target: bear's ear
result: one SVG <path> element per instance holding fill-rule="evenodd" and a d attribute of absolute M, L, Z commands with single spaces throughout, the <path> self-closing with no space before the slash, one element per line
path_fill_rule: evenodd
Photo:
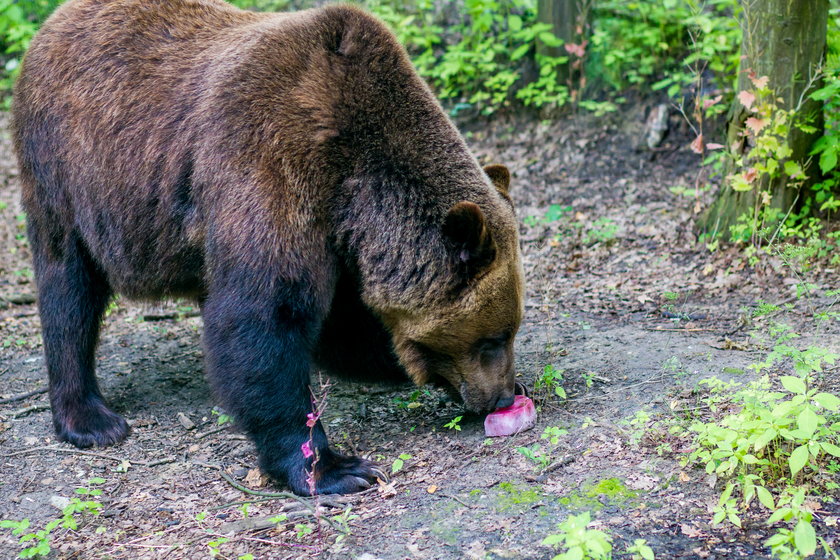
<path fill-rule="evenodd" d="M 484 167 L 484 171 L 488 176 L 498 191 L 503 195 L 507 196 L 509 192 L 510 180 L 510 173 L 507 167 L 501 164 L 491 164 Z"/>
<path fill-rule="evenodd" d="M 465 272 L 468 278 L 472 278 L 485 269 L 492 263 L 496 255 L 496 245 L 487 226 L 486 218 L 476 203 L 463 201 L 454 205 L 449 211 L 445 219 L 442 230 L 451 247 L 457 266 Z"/>

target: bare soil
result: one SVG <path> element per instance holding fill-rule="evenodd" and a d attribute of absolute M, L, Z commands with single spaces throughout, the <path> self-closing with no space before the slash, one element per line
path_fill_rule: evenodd
<path fill-rule="evenodd" d="M 686 148 L 690 140 L 675 117 L 670 138 L 656 151 L 640 149 L 642 109 L 612 119 L 572 118 L 546 123 L 522 116 L 463 127 L 481 162 L 504 162 L 514 173 L 513 195 L 520 215 L 527 282 L 526 318 L 517 340 L 517 372 L 540 407 L 536 429 L 508 438 L 485 440 L 481 418 L 469 417 L 440 390 L 408 386 L 380 387 L 335 380 L 326 390 L 326 424 L 332 443 L 345 452 L 365 455 L 388 467 L 402 454 L 404 464 L 391 480 L 358 495 L 303 501 L 255 494 L 281 491 L 259 475 L 253 445 L 219 415 L 202 373 L 201 321 L 189 301 L 150 306 L 119 300 L 106 319 L 98 352 L 98 375 L 107 398 L 131 423 L 133 433 L 121 446 L 81 451 L 53 439 L 35 296 L 6 116 L 0 116 L 0 516 L 31 521 L 31 531 L 60 516 L 59 508 L 92 478 L 101 477 L 102 515 L 84 516 L 78 530 L 55 529 L 50 558 L 168 559 L 237 558 L 248 553 L 256 558 L 417 559 L 551 558 L 555 552 L 540 543 L 571 513 L 591 510 L 596 527 L 612 535 L 617 558 L 636 538 L 646 538 L 659 558 L 767 558 L 763 541 L 771 534 L 757 510 L 744 516 L 744 529 L 710 524 L 721 483 L 701 470 L 679 465 L 688 448 L 662 430 L 645 432 L 626 422 L 638 412 L 686 411 L 698 406 L 698 380 L 712 376 L 745 381 L 748 375 L 733 373 L 763 358 L 765 351 L 749 333 L 762 327 L 744 309 L 761 301 L 793 303 L 785 318 L 804 334 L 797 344 L 814 344 L 840 351 L 839 322 L 814 328 L 808 318 L 811 308 L 831 303 L 817 295 L 807 301 L 795 298 L 795 284 L 805 279 L 822 290 L 837 286 L 838 271 L 819 263 L 803 279 L 776 257 L 751 268 L 736 249 L 711 252 L 696 239 L 692 224 L 711 193 L 692 196 L 700 173 L 697 157 Z M 814 505 L 816 530 L 837 549 L 838 496 L 824 495 Z M 549 364 L 563 373 L 566 400 L 534 384 Z M 0 532 L 0 559 L 14 558 L 21 547 L 7 529 Z M 516 448 L 542 445 L 545 465 L 528 459 Z M 554 445 L 539 436 L 552 425 L 569 431 Z M 838 391 L 840 372 L 835 366 L 821 378 L 827 389 Z M 347 521 L 346 535 L 323 520 L 343 513 Z M 458 429 L 444 427 L 459 415 Z M 287 522 L 268 521 L 285 512 Z M 681 186 L 691 197 L 671 192 Z"/>

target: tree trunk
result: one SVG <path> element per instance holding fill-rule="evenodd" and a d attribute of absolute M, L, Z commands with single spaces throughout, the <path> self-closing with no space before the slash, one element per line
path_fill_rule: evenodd
<path fill-rule="evenodd" d="M 582 13 L 586 0 L 538 0 L 538 7 L 537 21 L 551 25 L 550 31 L 565 44 L 576 44 L 584 39 Z M 552 47 L 538 40 L 537 45 L 537 54 L 555 57 L 570 55 L 563 46 Z M 558 69 L 558 81 L 564 84 L 568 82 L 572 73 L 571 62 Z"/>
<path fill-rule="evenodd" d="M 804 168 L 812 143 L 823 133 L 822 103 L 807 99 L 807 95 L 820 85 L 811 80 L 823 60 L 826 44 L 827 21 L 829 4 L 828 0 L 744 0 L 741 67 L 736 92 L 755 90 L 749 77 L 752 70 L 754 77 L 768 76 L 768 87 L 781 102 L 776 101 L 780 109 L 790 110 L 800 105 L 799 115 L 813 115 L 814 120 L 808 123 L 818 131 L 808 134 L 792 126 L 786 140 L 793 153 L 787 159 L 801 164 L 809 178 L 798 189 L 787 187 L 791 179 L 782 172 L 779 177 L 764 181 L 757 187 L 770 193 L 770 207 L 781 210 L 783 216 L 801 203 L 798 190 L 805 189 L 816 179 L 819 172 L 816 163 Z M 752 213 L 756 206 L 756 188 L 745 192 L 736 192 L 728 184 L 723 186 L 716 200 L 701 219 L 701 228 L 708 233 L 720 233 L 728 238 L 730 228 L 743 213 Z M 736 97 L 730 110 L 726 136 L 728 149 L 737 144 L 743 133 L 748 112 Z"/>

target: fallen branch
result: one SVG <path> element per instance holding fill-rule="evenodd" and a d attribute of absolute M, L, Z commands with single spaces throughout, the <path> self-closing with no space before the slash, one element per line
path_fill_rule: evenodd
<path fill-rule="evenodd" d="M 593 395 L 573 396 L 568 398 L 567 401 L 578 401 L 603 398 L 615 393 L 623 391 L 630 388 L 650 383 L 655 383 L 661 381 L 664 376 L 661 374 L 658 375 L 643 381 L 619 387 L 614 390 L 604 392 L 598 395 Z"/>
<path fill-rule="evenodd" d="M 568 455 L 553 463 L 547 467 L 536 477 L 528 476 L 524 477 L 530 482 L 544 483 L 547 479 L 549 474 L 575 461 L 577 457 L 570 455 Z"/>
<path fill-rule="evenodd" d="M 16 305 L 27 305 L 32 304 L 36 302 L 36 296 L 33 294 L 18 294 L 2 298 L 2 300 L 8 303 Z"/>
<path fill-rule="evenodd" d="M 446 493 L 440 493 L 440 495 L 453 500 L 461 504 L 469 509 L 473 509 L 476 507 L 471 505 L 470 505 L 465 502 L 461 499 L 455 495 Z"/>
<path fill-rule="evenodd" d="M 12 418 L 19 418 L 25 416 L 29 414 L 49 410 L 51 405 L 45 404 L 41 404 L 37 405 L 32 405 L 12 412 Z"/>
<path fill-rule="evenodd" d="M 81 455 L 95 457 L 110 460 L 121 463 L 127 461 L 131 464 L 151 467 L 169 463 L 175 462 L 177 458 L 171 457 L 148 462 L 146 461 L 137 461 L 126 458 L 101 453 L 51 446 L 41 446 L 1 455 L 5 458 L 16 456 L 29 454 L 41 451 L 48 451 Z"/>
<path fill-rule="evenodd" d="M 294 500 L 303 506 L 317 520 L 324 520 L 331 528 L 340 533 L 344 532 L 343 528 L 331 519 L 320 515 L 317 508 L 323 504 L 334 503 L 331 498 L 323 498 L 316 496 L 313 498 L 306 499 L 290 492 L 265 492 L 253 490 L 242 485 L 237 482 L 229 475 L 225 472 L 221 466 L 208 463 L 193 461 L 193 464 L 207 468 L 217 470 L 223 479 L 236 489 L 244 493 L 270 499 L 289 499 Z"/>
<path fill-rule="evenodd" d="M 16 402 L 27 399 L 33 396 L 39 395 L 47 392 L 48 388 L 44 387 L 44 388 L 37 389 L 29 392 L 5 398 L 0 400 L 0 405 Z"/>
<path fill-rule="evenodd" d="M 644 330 L 650 331 L 665 332 L 716 332 L 716 329 L 706 328 L 664 328 L 658 327 L 656 328 L 645 328 Z"/>
<path fill-rule="evenodd" d="M 218 427 L 197 435 L 195 439 L 202 439 L 211 435 L 227 430 L 230 427 L 227 425 L 223 425 L 225 426 Z"/>

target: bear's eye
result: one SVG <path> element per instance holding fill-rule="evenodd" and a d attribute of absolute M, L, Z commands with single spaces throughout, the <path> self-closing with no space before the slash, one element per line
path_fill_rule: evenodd
<path fill-rule="evenodd" d="M 432 349 L 423 343 L 412 341 L 419 357 L 420 357 L 427 372 L 434 372 L 444 370 L 444 371 L 452 368 L 451 358 L 443 354 Z"/>
<path fill-rule="evenodd" d="M 493 352 L 497 352 L 505 348 L 510 338 L 509 333 L 503 333 L 501 334 L 480 339 L 476 344 L 475 347 L 478 352 L 484 354 Z"/>

